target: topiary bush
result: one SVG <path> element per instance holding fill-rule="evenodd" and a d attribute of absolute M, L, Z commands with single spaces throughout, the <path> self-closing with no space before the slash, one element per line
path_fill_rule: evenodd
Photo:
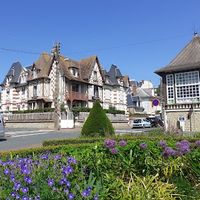
<path fill-rule="evenodd" d="M 96 101 L 93 106 L 87 119 L 85 122 L 81 131 L 81 134 L 84 136 L 109 136 L 114 134 L 114 129 L 110 121 L 106 115 L 99 102 L 100 101 Z"/>

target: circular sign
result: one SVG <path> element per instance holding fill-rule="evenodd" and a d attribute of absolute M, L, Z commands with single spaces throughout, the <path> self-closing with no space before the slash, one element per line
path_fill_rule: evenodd
<path fill-rule="evenodd" d="M 152 103 L 153 103 L 153 106 L 158 106 L 159 104 L 159 100 L 158 99 L 154 99 Z"/>

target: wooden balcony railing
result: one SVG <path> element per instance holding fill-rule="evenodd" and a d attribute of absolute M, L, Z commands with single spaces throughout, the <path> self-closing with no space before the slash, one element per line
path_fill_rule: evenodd
<path fill-rule="evenodd" d="M 70 91 L 72 92 L 67 92 L 66 95 L 66 99 L 71 101 L 75 100 L 79 100 L 86 101 L 88 100 L 88 95 L 85 93 Z"/>

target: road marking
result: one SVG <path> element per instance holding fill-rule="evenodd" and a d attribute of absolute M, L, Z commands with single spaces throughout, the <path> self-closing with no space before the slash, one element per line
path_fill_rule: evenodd
<path fill-rule="evenodd" d="M 10 137 L 14 138 L 21 137 L 25 137 L 37 135 L 42 135 L 47 134 L 52 131 L 48 131 L 50 132 L 43 132 L 39 133 L 41 132 L 36 133 L 26 134 L 14 135 Z"/>
<path fill-rule="evenodd" d="M 52 130 L 31 130 L 33 131 L 29 130 L 31 131 L 17 131 L 13 132 L 15 131 L 5 132 L 5 134 L 6 136 L 14 138 L 12 137 L 18 137 L 31 136 L 36 135 L 49 134 L 47 133 L 54 131 Z"/>

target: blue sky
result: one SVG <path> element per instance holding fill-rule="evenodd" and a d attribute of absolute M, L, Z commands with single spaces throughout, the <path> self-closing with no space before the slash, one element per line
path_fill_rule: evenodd
<path fill-rule="evenodd" d="M 26 54 L 19 51 L 5 51 L 3 48 L 39 53 L 44 52 L 50 52 L 53 45 L 56 41 L 61 42 L 61 53 L 66 56 L 78 60 L 93 55 L 98 55 L 101 65 L 108 70 L 111 64 L 118 65 L 123 75 L 128 75 L 132 79 L 139 80 L 151 80 L 155 85 L 159 85 L 159 77 L 153 73 L 157 69 L 168 64 L 185 45 L 192 39 L 194 30 L 200 32 L 200 14 L 199 10 L 200 4 L 200 0 L 169 0 L 165 1 L 157 0 L 142 0 L 138 1 L 134 0 L 77 0 L 21 0 L 15 1 L 8 0 L 1 1 L 0 10 L 0 80 L 1 83 L 13 62 L 20 61 L 23 66 L 28 66 L 38 59 L 39 54 Z"/>

